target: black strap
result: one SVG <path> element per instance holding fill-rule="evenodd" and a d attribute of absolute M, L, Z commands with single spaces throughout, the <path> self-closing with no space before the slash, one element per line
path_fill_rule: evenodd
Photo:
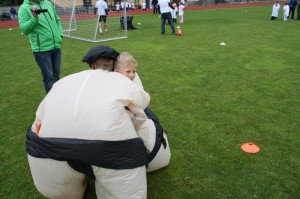
<path fill-rule="evenodd" d="M 148 163 L 149 163 L 154 159 L 158 152 L 161 146 L 162 143 L 165 149 L 167 147 L 167 143 L 164 137 L 163 138 L 164 131 L 163 127 L 161 125 L 157 116 L 151 111 L 149 107 L 148 107 L 144 110 L 149 119 L 151 119 L 153 121 L 156 128 L 156 139 L 154 147 L 152 151 L 148 154 L 148 158 L 147 159 Z"/>
<path fill-rule="evenodd" d="M 67 161 L 69 165 L 69 166 L 78 172 L 85 174 L 89 179 L 94 180 L 95 180 L 95 176 L 93 172 L 92 165 L 90 164 L 85 163 L 76 161 L 69 160 Z"/>
<path fill-rule="evenodd" d="M 77 166 L 79 172 L 86 171 L 84 173 L 90 176 L 91 171 L 89 171 L 92 167 L 87 165 L 93 165 L 104 168 L 120 170 L 123 169 L 131 169 L 147 165 L 147 151 L 141 138 L 136 138 L 125 140 L 115 141 L 93 140 L 89 140 L 65 138 L 41 138 L 36 133 L 32 132 L 31 127 L 29 127 L 26 135 L 26 149 L 28 154 L 37 158 L 48 158 L 60 161 L 68 161 L 72 168 Z"/>

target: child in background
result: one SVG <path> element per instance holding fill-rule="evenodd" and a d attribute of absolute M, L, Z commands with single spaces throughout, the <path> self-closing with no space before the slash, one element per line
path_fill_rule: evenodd
<path fill-rule="evenodd" d="M 116 6 L 116 10 L 119 14 L 120 10 L 120 6 L 119 2 L 117 2 Z"/>
<path fill-rule="evenodd" d="M 174 6 L 174 10 L 172 9 L 170 9 L 170 11 L 172 15 L 173 24 L 174 23 L 178 22 L 177 21 L 177 13 L 178 9 L 177 4 L 174 0 L 172 4 L 173 8 Z"/>
<path fill-rule="evenodd" d="M 179 12 L 179 23 L 183 23 L 184 13 L 184 9 L 185 7 L 183 3 L 181 2 L 179 2 L 180 6 L 179 4 L 179 10 L 178 8 Z"/>
<path fill-rule="evenodd" d="M 288 21 L 289 19 L 289 13 L 290 9 L 288 4 L 289 3 L 285 2 L 283 8 L 284 21 Z"/>
<path fill-rule="evenodd" d="M 147 172 L 155 171 L 168 165 L 170 161 L 171 154 L 168 142 L 167 136 L 163 128 L 159 123 L 158 119 L 154 113 L 147 107 L 145 110 L 145 112 L 148 118 L 146 122 L 145 122 L 137 129 L 135 123 L 139 122 L 139 116 L 134 115 L 130 112 L 131 108 L 129 105 L 128 109 L 129 109 L 128 113 L 131 118 L 134 125 L 139 136 L 143 140 L 146 147 L 148 151 L 148 158 L 149 164 L 147 170 Z M 143 86 L 139 77 L 136 72 L 137 66 L 137 62 L 132 55 L 127 52 L 122 52 L 118 57 L 114 64 L 114 72 L 117 72 L 127 77 L 132 81 L 139 87 L 143 90 Z M 162 131 L 158 132 L 160 128 Z M 159 125 L 159 128 L 155 127 Z M 161 143 L 158 145 L 156 144 Z"/>
<path fill-rule="evenodd" d="M 278 14 L 279 14 L 280 6 L 279 1 L 276 1 L 276 2 L 273 6 L 271 20 L 277 20 Z"/>
<path fill-rule="evenodd" d="M 141 5 L 143 11 L 146 11 L 146 3 L 144 1 Z"/>

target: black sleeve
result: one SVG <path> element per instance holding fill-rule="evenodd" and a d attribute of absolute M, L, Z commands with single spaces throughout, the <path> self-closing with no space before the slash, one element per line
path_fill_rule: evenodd
<path fill-rule="evenodd" d="M 170 8 L 174 10 L 175 9 L 171 3 L 170 1 L 168 4 Z"/>

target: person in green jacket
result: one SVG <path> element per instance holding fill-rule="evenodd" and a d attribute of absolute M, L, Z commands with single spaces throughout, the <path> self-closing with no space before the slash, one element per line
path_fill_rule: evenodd
<path fill-rule="evenodd" d="M 61 50 L 60 50 L 62 43 L 62 27 L 60 19 L 55 9 L 53 4 L 48 0 L 24 0 L 23 4 L 19 7 L 19 25 L 21 30 L 23 34 L 28 35 L 30 42 L 33 54 L 38 65 L 41 71 L 43 78 L 44 86 L 47 93 L 50 91 L 54 83 L 59 80 L 60 71 L 61 65 Z"/>

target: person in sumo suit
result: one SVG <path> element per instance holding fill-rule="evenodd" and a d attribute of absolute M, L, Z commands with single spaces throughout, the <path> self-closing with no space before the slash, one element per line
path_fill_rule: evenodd
<path fill-rule="evenodd" d="M 97 198 L 102 199 L 122 198 L 131 199 L 147 199 L 147 183 L 146 178 L 147 152 L 143 141 L 138 135 L 135 128 L 147 121 L 147 116 L 143 110 L 147 107 L 150 101 L 150 95 L 121 73 L 110 72 L 119 53 L 108 46 L 95 46 L 85 55 L 82 61 L 89 63 L 90 69 L 67 76 L 55 83 L 53 87 L 39 105 L 34 123 L 28 129 L 26 136 L 26 147 L 30 169 L 35 186 L 41 194 L 49 198 L 79 199 L 83 197 L 86 186 L 86 177 L 94 179 Z M 139 122 L 133 125 L 128 110 L 124 107 L 132 107 L 131 113 L 139 118 Z"/>

